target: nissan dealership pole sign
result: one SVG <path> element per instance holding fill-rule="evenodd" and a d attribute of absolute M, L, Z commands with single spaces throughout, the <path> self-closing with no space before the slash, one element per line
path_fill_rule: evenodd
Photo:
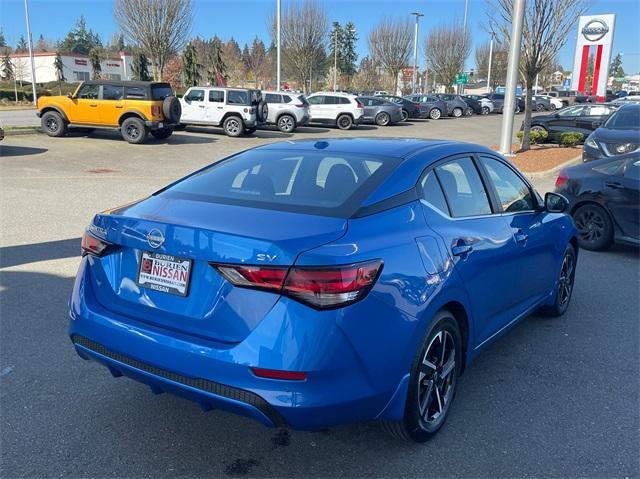
<path fill-rule="evenodd" d="M 598 101 L 605 101 L 609 65 L 612 49 L 615 20 L 615 14 L 607 14 L 604 15 L 579 16 L 579 22 L 572 80 L 571 89 L 589 95 L 595 95 Z M 596 55 L 593 70 L 593 80 L 591 86 L 591 91 L 585 91 L 585 84 L 587 79 L 589 58 L 591 54 Z"/>

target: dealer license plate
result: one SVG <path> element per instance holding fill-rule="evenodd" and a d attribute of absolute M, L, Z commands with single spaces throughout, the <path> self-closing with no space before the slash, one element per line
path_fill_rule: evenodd
<path fill-rule="evenodd" d="M 192 260 L 164 254 L 147 252 L 143 252 L 141 259 L 137 282 L 141 286 L 150 289 L 171 294 L 183 296 L 187 296 L 192 264 Z"/>

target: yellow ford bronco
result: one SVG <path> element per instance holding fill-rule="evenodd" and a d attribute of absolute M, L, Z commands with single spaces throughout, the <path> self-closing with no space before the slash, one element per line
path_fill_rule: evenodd
<path fill-rule="evenodd" d="M 81 83 L 73 94 L 65 96 L 38 97 L 38 112 L 44 132 L 49 136 L 58 137 L 65 135 L 69 127 L 110 128 L 119 128 L 122 136 L 127 142 L 137 144 L 144 142 L 148 133 L 159 139 L 166 139 L 171 135 L 175 126 L 180 123 L 181 111 L 181 104 L 173 94 L 171 87 L 168 83 L 133 81 L 94 80 Z"/>

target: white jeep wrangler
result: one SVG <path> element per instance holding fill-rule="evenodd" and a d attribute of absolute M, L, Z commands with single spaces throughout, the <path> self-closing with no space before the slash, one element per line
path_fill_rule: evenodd
<path fill-rule="evenodd" d="M 212 87 L 204 87 L 196 86 L 188 89 L 180 100 L 182 108 L 182 115 L 180 119 L 181 126 L 191 125 L 214 126 L 221 126 L 228 136 L 237 137 L 245 133 L 253 134 L 259 125 L 266 121 L 268 114 L 268 108 L 260 90 L 252 89 Z"/>

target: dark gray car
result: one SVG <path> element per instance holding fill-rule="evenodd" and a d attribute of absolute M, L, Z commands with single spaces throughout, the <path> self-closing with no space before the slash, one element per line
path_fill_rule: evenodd
<path fill-rule="evenodd" d="M 440 119 L 444 115 L 448 115 L 448 108 L 446 102 L 430 95 L 418 94 L 412 94 L 404 97 L 404 98 L 416 103 L 418 103 L 428 111 L 427 117 L 433 120 Z"/>
<path fill-rule="evenodd" d="M 532 95 L 532 110 L 539 111 L 548 111 L 552 110 L 551 103 L 549 99 L 536 95 Z"/>
<path fill-rule="evenodd" d="M 437 94 L 436 97 L 446 102 L 447 106 L 447 114 L 457 118 L 463 116 L 466 112 L 469 107 L 460 95 L 448 94 Z"/>
<path fill-rule="evenodd" d="M 363 123 L 374 123 L 379 126 L 387 126 L 402 121 L 402 107 L 397 104 L 378 97 L 360 96 L 356 98 L 364 107 Z"/>

